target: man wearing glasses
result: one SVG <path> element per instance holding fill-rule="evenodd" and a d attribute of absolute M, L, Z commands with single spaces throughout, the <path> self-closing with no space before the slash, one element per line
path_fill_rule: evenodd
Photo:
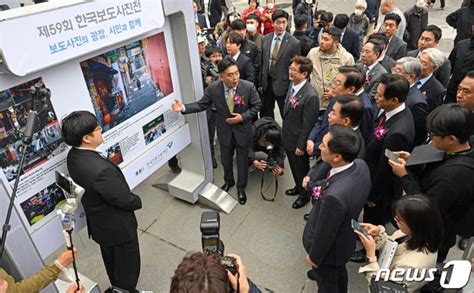
<path fill-rule="evenodd" d="M 66 143 L 72 147 L 68 154 L 67 165 L 71 178 L 78 184 L 84 188 L 85 192 L 81 201 L 86 212 L 88 232 L 90 237 L 99 244 L 107 274 L 112 285 L 133 292 L 137 292 L 136 287 L 140 270 L 140 257 L 137 233 L 137 222 L 134 212 L 142 207 L 141 199 L 131 191 L 120 168 L 103 156 L 97 147 L 103 143 L 102 130 L 96 118 L 92 113 L 85 111 L 75 111 L 62 120 L 62 135 Z"/>

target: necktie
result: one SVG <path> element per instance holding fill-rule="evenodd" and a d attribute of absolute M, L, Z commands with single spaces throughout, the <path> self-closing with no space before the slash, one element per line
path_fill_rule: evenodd
<path fill-rule="evenodd" d="M 275 67 L 277 59 L 278 56 L 281 43 L 280 41 L 281 41 L 280 37 L 276 37 L 275 41 L 274 46 L 271 57 L 271 65 L 270 70 L 272 74 L 275 69 Z"/>
<path fill-rule="evenodd" d="M 232 113 L 234 110 L 234 91 L 231 87 L 230 89 L 227 89 L 227 93 L 226 102 L 228 106 L 230 112 Z"/>
<path fill-rule="evenodd" d="M 415 86 L 419 89 L 420 89 L 422 85 L 421 81 L 418 80 L 415 84 Z"/>
<path fill-rule="evenodd" d="M 385 121 L 386 121 L 386 113 L 384 112 L 379 119 L 377 126 L 377 128 L 383 126 Z"/>

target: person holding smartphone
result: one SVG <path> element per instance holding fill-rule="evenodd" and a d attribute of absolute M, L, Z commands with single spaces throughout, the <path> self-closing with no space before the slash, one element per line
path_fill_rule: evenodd
<path fill-rule="evenodd" d="M 437 251 L 441 244 L 443 231 L 443 225 L 439 209 L 426 197 L 422 195 L 414 195 L 412 196 L 406 196 L 396 202 L 394 212 L 394 219 L 399 229 L 389 236 L 385 231 L 385 227 L 381 225 L 377 226 L 367 223 L 359 224 L 366 230 L 369 235 L 367 236 L 355 229 L 354 230 L 364 246 L 367 253 L 368 263 L 359 269 L 359 273 L 364 273 L 368 281 L 380 270 L 376 255 L 376 250 L 382 250 L 388 239 L 399 243 L 389 268 L 392 271 L 398 268 L 424 269 L 435 268 L 436 266 Z M 423 287 L 426 281 L 403 281 L 409 292 L 414 292 Z"/>

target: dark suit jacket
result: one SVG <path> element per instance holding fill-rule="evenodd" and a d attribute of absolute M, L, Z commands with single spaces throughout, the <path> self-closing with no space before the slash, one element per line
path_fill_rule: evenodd
<path fill-rule="evenodd" d="M 274 37 L 274 33 L 269 34 L 264 36 L 262 40 L 262 57 L 261 76 L 260 81 L 264 92 L 268 86 L 272 86 L 274 94 L 279 97 L 284 97 L 287 93 L 288 87 L 290 83 L 288 69 L 291 63 L 290 60 L 293 56 L 300 55 L 300 45 L 298 40 L 288 32 L 286 32 L 280 46 L 279 52 L 275 66 L 275 74 L 272 78 L 272 85 L 267 84 L 270 73 L 271 55 L 271 45 Z"/>
<path fill-rule="evenodd" d="M 412 86 L 409 91 L 408 95 L 405 102 L 406 105 L 410 110 L 413 116 L 415 129 L 415 137 L 413 146 L 416 146 L 422 144 L 426 141 L 427 135 L 426 122 L 427 116 L 429 112 L 429 107 L 427 101 L 423 99 L 420 90 L 416 86 Z"/>
<path fill-rule="evenodd" d="M 441 84 L 446 88 L 449 82 L 451 73 L 451 64 L 449 60 L 446 60 L 441 66 L 434 71 L 434 75 Z M 419 50 L 412 50 L 407 53 L 407 57 L 417 57 Z"/>
<path fill-rule="evenodd" d="M 390 57 L 386 55 L 385 55 L 383 59 L 380 61 L 379 62 L 386 70 L 387 72 L 391 72 L 392 69 L 396 64 L 395 60 L 394 60 Z"/>
<path fill-rule="evenodd" d="M 367 145 L 365 160 L 369 167 L 372 180 L 372 188 L 369 196 L 369 200 L 375 202 L 383 202 L 388 205 L 395 199 L 401 196 L 402 192 L 400 179 L 392 173 L 392 168 L 388 165 L 388 160 L 384 154 L 386 148 L 392 151 L 411 151 L 413 147 L 413 142 L 415 135 L 415 130 L 413 117 L 407 106 L 402 112 L 396 114 L 385 122 L 384 127 L 388 132 L 379 140 L 372 135 Z"/>
<path fill-rule="evenodd" d="M 260 65 L 261 61 L 261 54 L 260 50 L 255 42 L 251 41 L 252 40 L 245 39 L 243 44 L 240 49 L 241 54 L 243 54 L 249 58 L 253 66 L 254 70 L 255 80 L 254 84 L 255 84 L 257 88 L 259 85 Z"/>
<path fill-rule="evenodd" d="M 367 5 L 367 10 L 366 8 L 365 13 L 369 19 L 369 21 L 377 23 L 377 22 L 379 15 L 379 10 L 381 2 L 381 0 L 368 0 L 366 1 Z"/>
<path fill-rule="evenodd" d="M 356 236 L 351 227 L 351 219 L 357 219 L 367 199 L 370 187 L 370 177 L 368 168 L 364 161 L 356 159 L 350 168 L 332 176 L 323 184 L 325 188 L 319 200 L 316 201 L 311 211 L 303 232 L 303 246 L 313 262 L 318 265 L 331 265 L 342 266 L 346 264 L 354 251 L 356 243 Z"/>
<path fill-rule="evenodd" d="M 359 60 L 360 56 L 359 38 L 359 34 L 354 30 L 350 28 L 346 28 L 342 39 L 341 44 L 347 51 L 353 55 L 355 61 Z"/>
<path fill-rule="evenodd" d="M 430 78 L 429 78 L 427 82 L 420 87 L 420 91 L 422 94 L 422 98 L 426 97 L 426 100 L 429 106 L 429 112 L 430 112 L 438 106 L 442 104 L 443 103 L 443 99 L 446 93 L 446 90 L 444 86 L 438 81 L 434 75 Z"/>
<path fill-rule="evenodd" d="M 67 158 L 67 165 L 71 178 L 86 190 L 81 201 L 86 212 L 88 231 L 90 237 L 100 245 L 117 245 L 132 240 L 137 237 L 137 222 L 134 211 L 141 208 L 142 204 L 140 198 L 131 192 L 124 176 L 119 167 L 103 157 L 98 153 L 92 150 L 85 150 L 73 148 L 69 151 Z"/>
<path fill-rule="evenodd" d="M 390 41 L 386 50 L 385 54 L 395 60 L 395 61 L 405 56 L 407 51 L 407 43 L 402 40 L 395 35 L 394 35 Z"/>
<path fill-rule="evenodd" d="M 371 71 L 368 72 L 368 77 L 365 78 L 371 82 L 364 84 L 364 90 L 368 95 L 372 103 L 375 104 L 374 99 L 377 89 L 381 75 L 387 72 L 383 66 L 378 62 L 377 63 L 374 67 L 373 67 Z M 358 64 L 358 65 L 363 71 L 363 66 L 362 64 Z"/>
<path fill-rule="evenodd" d="M 308 80 L 305 84 L 294 96 L 297 100 L 295 107 L 290 105 L 288 94 L 285 100 L 285 105 L 283 113 L 282 139 L 283 137 L 282 143 L 286 150 L 294 151 L 297 147 L 302 150 L 306 150 L 306 142 L 309 134 L 318 117 L 319 107 L 319 99 L 316 92 Z"/>
<path fill-rule="evenodd" d="M 241 79 L 249 81 L 255 84 L 256 83 L 256 79 L 255 70 L 250 58 L 241 53 L 240 53 L 236 61 L 237 65 L 239 69 L 240 77 Z"/>
<path fill-rule="evenodd" d="M 223 81 L 219 80 L 212 83 L 206 88 L 204 95 L 199 101 L 185 105 L 185 110 L 183 114 L 193 113 L 203 111 L 213 105 L 216 109 L 216 125 L 217 135 L 220 143 L 225 146 L 231 145 L 232 136 L 234 136 L 238 146 L 242 147 L 246 147 L 250 145 L 252 137 L 252 118 L 256 116 L 262 104 L 254 85 L 251 82 L 241 79 L 236 90 L 236 95 L 244 99 L 244 104 L 239 106 L 235 105 L 234 112 L 241 114 L 243 121 L 232 125 L 228 124 L 225 120 L 232 117 L 226 101 L 224 86 Z"/>
<path fill-rule="evenodd" d="M 198 18 L 198 22 L 201 26 L 203 28 L 208 28 L 207 22 L 204 14 L 199 13 L 197 14 Z"/>
<path fill-rule="evenodd" d="M 212 28 L 216 26 L 216 24 L 220 22 L 222 15 L 222 6 L 220 0 L 210 0 L 208 10 L 209 8 L 209 17 L 210 25 Z"/>
<path fill-rule="evenodd" d="M 374 110 L 373 105 L 367 93 L 364 92 L 358 96 L 362 101 L 364 106 L 364 113 L 362 119 L 360 123 L 360 128 L 359 128 L 362 136 L 364 140 L 364 148 L 366 143 L 369 141 L 371 135 L 374 127 L 374 122 L 376 115 Z"/>

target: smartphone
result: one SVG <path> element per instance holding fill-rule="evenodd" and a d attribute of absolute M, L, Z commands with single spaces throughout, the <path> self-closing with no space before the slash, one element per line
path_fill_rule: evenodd
<path fill-rule="evenodd" d="M 389 159 L 395 162 L 399 163 L 399 158 L 395 153 L 388 149 L 385 149 L 385 156 Z"/>
<path fill-rule="evenodd" d="M 364 235 L 366 237 L 370 236 L 369 235 L 367 232 L 356 220 L 352 219 L 351 224 L 351 225 L 353 229 L 358 231 Z"/>

